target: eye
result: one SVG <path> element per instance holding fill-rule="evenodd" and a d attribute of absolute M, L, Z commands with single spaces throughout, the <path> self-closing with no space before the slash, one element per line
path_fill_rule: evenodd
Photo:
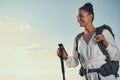
<path fill-rule="evenodd" d="M 84 16 L 81 14 L 79 14 L 79 17 L 82 18 Z"/>
<path fill-rule="evenodd" d="M 82 17 L 81 13 L 79 16 L 80 17 Z"/>
<path fill-rule="evenodd" d="M 79 14 L 78 13 L 77 18 L 84 18 L 84 15 L 83 14 Z"/>

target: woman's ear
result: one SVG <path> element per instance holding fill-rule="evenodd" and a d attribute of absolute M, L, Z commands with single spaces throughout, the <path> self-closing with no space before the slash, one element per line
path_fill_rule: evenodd
<path fill-rule="evenodd" d="M 91 22 L 93 19 L 93 14 L 89 14 L 90 20 Z"/>

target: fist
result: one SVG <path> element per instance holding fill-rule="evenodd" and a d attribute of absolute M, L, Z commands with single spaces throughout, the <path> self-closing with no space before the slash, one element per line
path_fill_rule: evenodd
<path fill-rule="evenodd" d="M 65 59 L 69 58 L 68 57 L 68 55 L 65 49 L 63 48 L 62 47 L 60 51 L 60 48 L 58 48 L 57 50 L 57 54 L 60 58 L 61 56 Z"/>
<path fill-rule="evenodd" d="M 106 48 L 108 46 L 108 42 L 103 34 L 99 34 L 101 35 L 96 35 L 94 38 L 96 42 L 102 41 Z"/>

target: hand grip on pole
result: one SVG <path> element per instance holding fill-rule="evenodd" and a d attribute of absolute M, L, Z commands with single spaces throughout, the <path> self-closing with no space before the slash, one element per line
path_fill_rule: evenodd
<path fill-rule="evenodd" d="M 63 44 L 58 44 L 60 51 L 61 57 L 60 55 L 61 67 L 63 76 L 63 80 L 65 80 L 65 76 L 64 63 L 62 54 L 63 52 Z"/>

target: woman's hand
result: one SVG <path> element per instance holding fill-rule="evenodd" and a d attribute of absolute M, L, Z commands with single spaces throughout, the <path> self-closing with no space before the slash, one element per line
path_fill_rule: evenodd
<path fill-rule="evenodd" d="M 107 48 L 109 43 L 108 42 L 105 38 L 106 37 L 102 34 L 98 35 L 97 34 L 94 38 L 96 42 L 102 41 L 105 47 Z"/>
<path fill-rule="evenodd" d="M 65 49 L 63 47 L 61 52 L 59 47 L 57 50 L 57 55 L 60 56 L 58 57 L 63 56 L 64 59 L 66 60 L 68 57 L 68 55 Z"/>

